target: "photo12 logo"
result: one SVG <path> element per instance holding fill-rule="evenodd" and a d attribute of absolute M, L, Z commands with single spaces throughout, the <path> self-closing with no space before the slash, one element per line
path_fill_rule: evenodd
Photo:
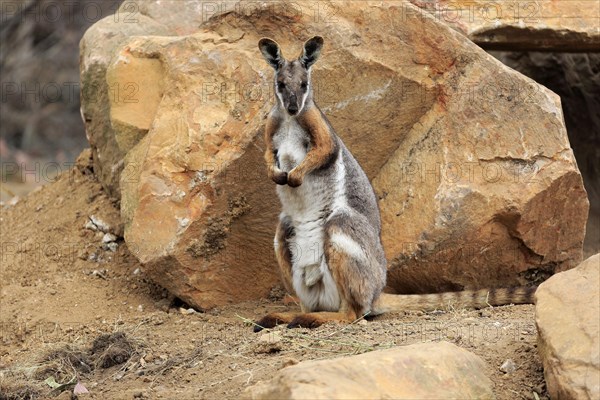
<path fill-rule="evenodd" d="M 137 23 L 139 14 L 139 4 L 135 1 L 126 1 L 121 4 L 117 1 L 111 2 L 99 0 L 93 1 L 67 0 L 63 1 L 2 1 L 0 4 L 0 20 L 2 24 L 16 21 L 20 23 L 26 20 L 30 21 L 50 23 L 84 21 L 90 24 L 94 23 L 108 16 L 113 15 L 115 22 Z"/>

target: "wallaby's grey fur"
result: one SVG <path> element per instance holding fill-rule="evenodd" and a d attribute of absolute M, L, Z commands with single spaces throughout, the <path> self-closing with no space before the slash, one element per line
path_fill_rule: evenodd
<path fill-rule="evenodd" d="M 265 130 L 265 156 L 269 177 L 278 185 L 276 190 L 282 206 L 274 244 L 283 282 L 288 292 L 297 294 L 303 313 L 277 313 L 267 315 L 256 324 L 255 331 L 281 323 L 288 323 L 290 327 L 299 326 L 314 327 L 331 320 L 350 322 L 364 315 L 405 309 L 426 308 L 445 302 L 475 306 L 510 300 L 530 302 L 531 292 L 502 289 L 490 291 L 475 291 L 427 295 L 391 295 L 381 294 L 386 282 L 386 261 L 381 241 L 381 222 L 375 193 L 365 173 L 315 103 L 311 81 L 311 68 L 318 59 L 323 45 L 323 39 L 317 35 L 306 42 L 299 57 L 291 61 L 284 59 L 278 43 L 265 37 L 259 41 L 259 48 L 264 58 L 275 70 L 274 86 L 277 100 L 269 114 Z"/>

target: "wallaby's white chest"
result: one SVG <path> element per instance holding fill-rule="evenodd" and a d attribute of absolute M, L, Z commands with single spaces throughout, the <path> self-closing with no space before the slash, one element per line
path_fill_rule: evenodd
<path fill-rule="evenodd" d="M 307 145 L 309 141 L 307 134 L 298 123 L 295 118 L 288 118 L 282 125 L 273 138 L 274 147 L 277 151 L 277 157 L 279 161 L 279 168 L 283 171 L 288 172 L 300 163 L 306 155 L 307 151 Z"/>
<path fill-rule="evenodd" d="M 335 195 L 331 180 L 312 174 L 307 174 L 301 186 L 294 188 L 286 185 L 278 186 L 277 190 L 282 206 L 282 213 L 291 218 L 294 229 L 294 236 L 291 240 L 290 249 L 292 256 L 292 277 L 294 289 L 304 305 L 309 310 L 336 311 L 339 307 L 339 295 L 324 256 L 325 224 L 328 217 L 335 205 Z M 273 138 L 281 169 L 288 172 L 304 160 L 307 152 L 307 135 L 294 120 L 287 129 L 283 129 Z M 344 171 L 338 168 L 333 171 Z"/>

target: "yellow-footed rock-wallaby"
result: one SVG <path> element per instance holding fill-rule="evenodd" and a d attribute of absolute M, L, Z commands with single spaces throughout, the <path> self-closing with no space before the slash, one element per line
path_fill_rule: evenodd
<path fill-rule="evenodd" d="M 311 78 L 311 68 L 318 59 L 323 46 L 323 38 L 315 36 L 304 43 L 302 54 L 296 59 L 291 61 L 284 59 L 278 43 L 265 37 L 259 41 L 259 48 L 264 58 L 275 70 L 275 84 L 276 102 L 268 116 L 265 131 L 265 158 L 269 176 L 277 185 L 277 191 L 282 207 L 274 241 L 276 255 L 285 289 L 299 298 L 301 313 L 270 313 L 255 324 L 255 331 L 285 323 L 290 327 L 316 327 L 328 321 L 352 322 L 364 316 L 407 310 L 429 310 L 450 305 L 457 307 L 481 307 L 514 303 L 531 303 L 535 288 L 492 289 L 433 294 L 395 295 L 382 293 L 386 280 L 386 261 L 381 241 L 381 221 L 375 193 L 364 171 L 336 133 L 323 113 L 315 103 Z"/>

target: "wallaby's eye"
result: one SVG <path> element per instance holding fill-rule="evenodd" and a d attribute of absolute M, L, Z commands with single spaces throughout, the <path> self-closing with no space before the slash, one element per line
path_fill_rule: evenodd
<path fill-rule="evenodd" d="M 285 83 L 281 82 L 278 82 L 277 86 L 279 90 L 281 90 L 285 89 Z"/>
<path fill-rule="evenodd" d="M 307 82 L 302 82 L 301 84 L 301 88 L 305 90 L 306 89 L 308 85 Z"/>

